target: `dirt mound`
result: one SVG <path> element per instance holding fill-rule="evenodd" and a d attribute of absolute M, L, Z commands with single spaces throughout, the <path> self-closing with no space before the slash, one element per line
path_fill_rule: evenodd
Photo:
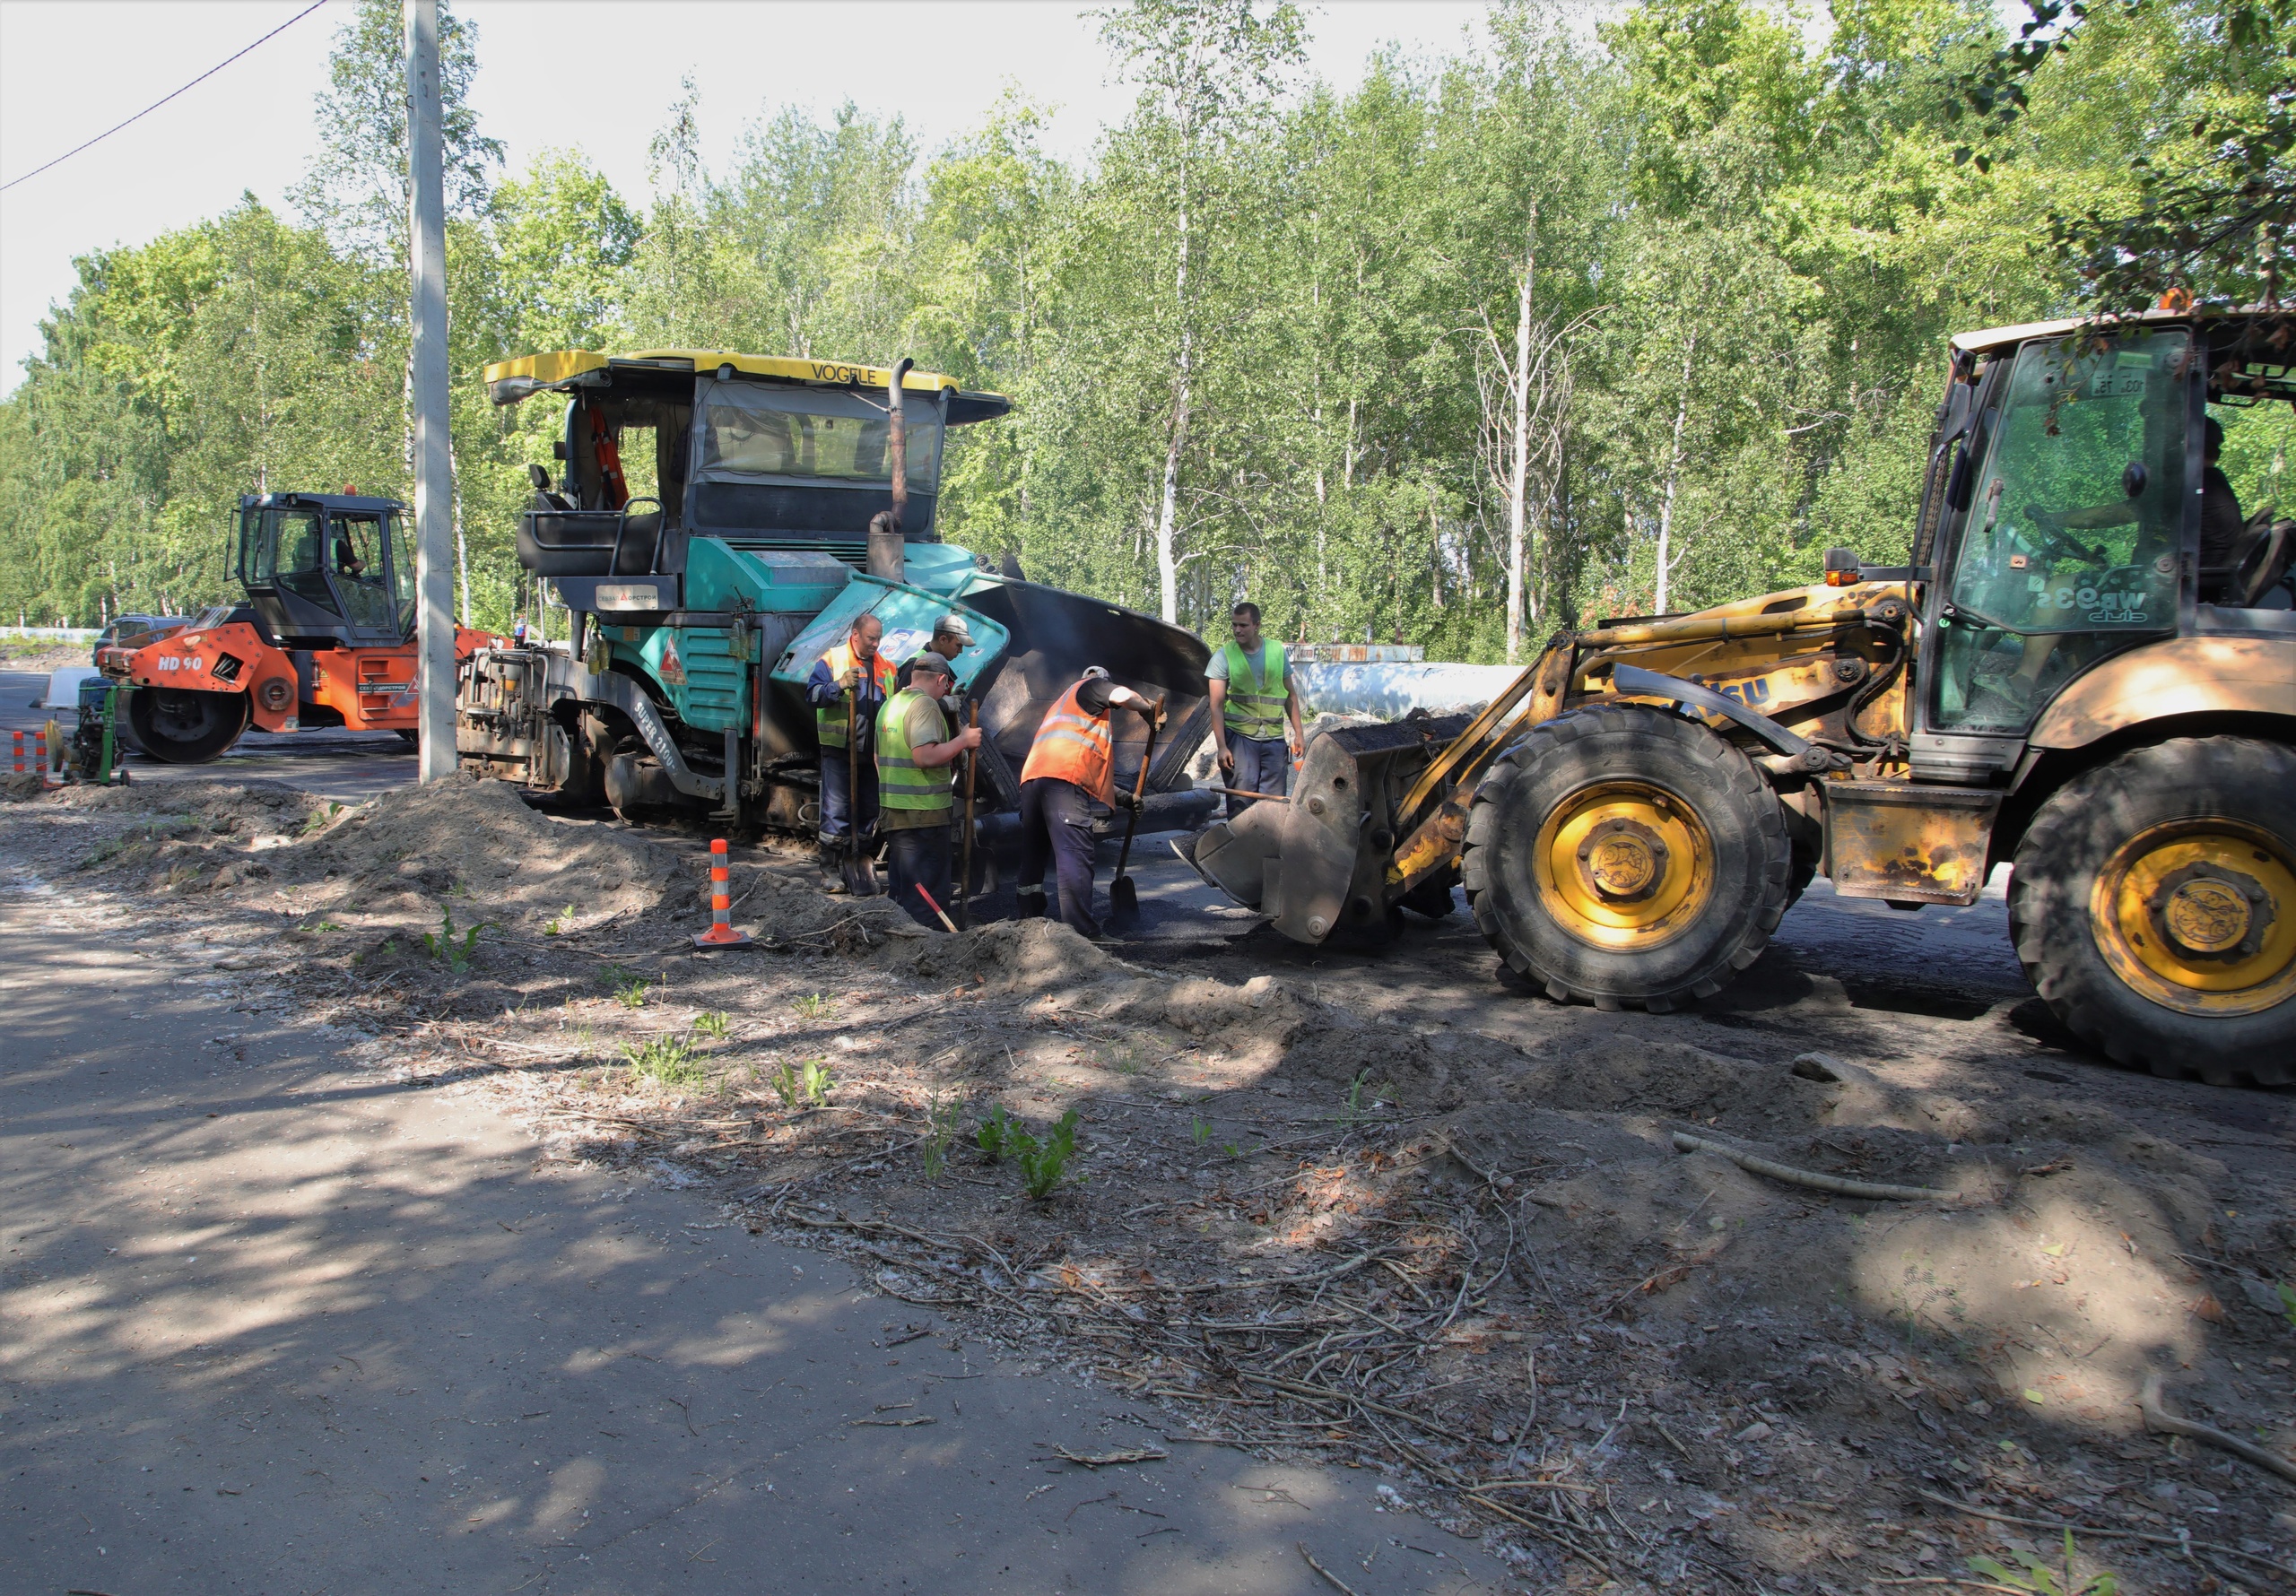
<path fill-rule="evenodd" d="M 1061 922 L 1045 917 L 997 923 L 956 934 L 899 939 L 885 956 L 892 968 L 919 978 L 963 985 L 981 985 L 1004 993 L 1074 991 L 1112 976 L 1135 972 Z"/>

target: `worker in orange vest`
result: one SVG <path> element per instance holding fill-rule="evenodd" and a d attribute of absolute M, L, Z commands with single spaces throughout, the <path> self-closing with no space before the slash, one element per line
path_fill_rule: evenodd
<path fill-rule="evenodd" d="M 1020 790 L 1022 845 L 1018 889 L 1020 917 L 1045 916 L 1048 907 L 1043 882 L 1048 862 L 1056 867 L 1060 919 L 1081 934 L 1097 940 L 1102 932 L 1092 915 L 1094 806 L 1133 805 L 1134 794 L 1116 789 L 1110 711 L 1119 707 L 1154 716 L 1157 707 L 1140 693 L 1114 683 L 1105 669 L 1094 665 L 1046 712 L 1022 771 Z"/>

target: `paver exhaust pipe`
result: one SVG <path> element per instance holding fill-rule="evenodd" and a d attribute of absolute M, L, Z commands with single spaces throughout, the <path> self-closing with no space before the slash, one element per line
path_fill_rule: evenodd
<path fill-rule="evenodd" d="M 902 525 L 907 502 L 907 444 L 903 381 L 914 360 L 904 356 L 892 367 L 887 387 L 888 411 L 887 455 L 891 477 L 891 507 L 873 516 L 868 528 L 866 569 L 870 575 L 895 583 L 905 580 L 905 555 Z"/>

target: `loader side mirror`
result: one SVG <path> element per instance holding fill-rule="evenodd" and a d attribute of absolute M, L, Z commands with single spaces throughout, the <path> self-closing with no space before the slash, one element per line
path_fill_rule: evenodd
<path fill-rule="evenodd" d="M 1861 580 L 1861 561 L 1854 551 L 1845 547 L 1832 547 L 1826 551 L 1824 559 L 1824 584 L 1831 586 L 1853 585 Z"/>
<path fill-rule="evenodd" d="M 2143 462 L 2133 460 L 2126 464 L 2122 474 L 2122 485 L 2126 498 L 2134 499 L 2143 495 L 2149 481 L 2149 473 Z"/>

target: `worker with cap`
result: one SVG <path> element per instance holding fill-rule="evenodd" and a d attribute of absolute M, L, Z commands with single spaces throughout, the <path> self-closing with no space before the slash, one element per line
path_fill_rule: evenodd
<path fill-rule="evenodd" d="M 952 662 L 965 649 L 971 646 L 974 640 L 968 624 L 961 613 L 952 610 L 936 620 L 927 648 Z"/>
<path fill-rule="evenodd" d="M 1295 678 L 1283 645 L 1262 638 L 1260 610 L 1248 601 L 1235 605 L 1231 612 L 1231 641 L 1212 654 L 1205 669 L 1209 692 L 1211 728 L 1219 766 L 1228 787 L 1227 811 L 1231 820 L 1256 802 L 1237 791 L 1278 796 L 1287 794 L 1293 748 L 1305 749 Z"/>
<path fill-rule="evenodd" d="M 1043 880 L 1048 861 L 1056 868 L 1060 920 L 1087 938 L 1099 938 L 1101 930 L 1091 915 L 1095 805 L 1134 804 L 1133 794 L 1118 790 L 1114 781 L 1114 747 L 1109 716 L 1113 707 L 1126 707 L 1154 716 L 1157 707 L 1141 694 L 1114 683 L 1105 669 L 1092 665 L 1045 714 L 1022 768 L 1020 787 L 1022 844 L 1018 887 L 1020 917 L 1043 916 L 1048 908 Z"/>
<path fill-rule="evenodd" d="M 864 613 L 854 621 L 846 641 L 827 649 L 808 677 L 806 697 L 815 710 L 821 760 L 821 858 L 823 868 L 834 871 L 849 837 L 866 836 L 879 809 L 875 762 L 864 756 L 857 763 L 861 792 L 848 791 L 852 766 L 848 742 L 848 701 L 851 703 L 853 726 L 865 756 L 872 747 L 875 718 L 892 686 L 896 668 L 879 650 L 883 625 L 874 613 Z"/>
<path fill-rule="evenodd" d="M 915 656 L 902 670 L 904 683 L 876 717 L 875 747 L 880 809 L 879 829 L 886 845 L 891 897 L 926 927 L 940 927 L 942 921 L 934 906 L 949 906 L 954 761 L 981 743 L 978 728 L 953 729 L 939 701 L 953 687 L 953 675 L 946 657 L 929 648 Z"/>

